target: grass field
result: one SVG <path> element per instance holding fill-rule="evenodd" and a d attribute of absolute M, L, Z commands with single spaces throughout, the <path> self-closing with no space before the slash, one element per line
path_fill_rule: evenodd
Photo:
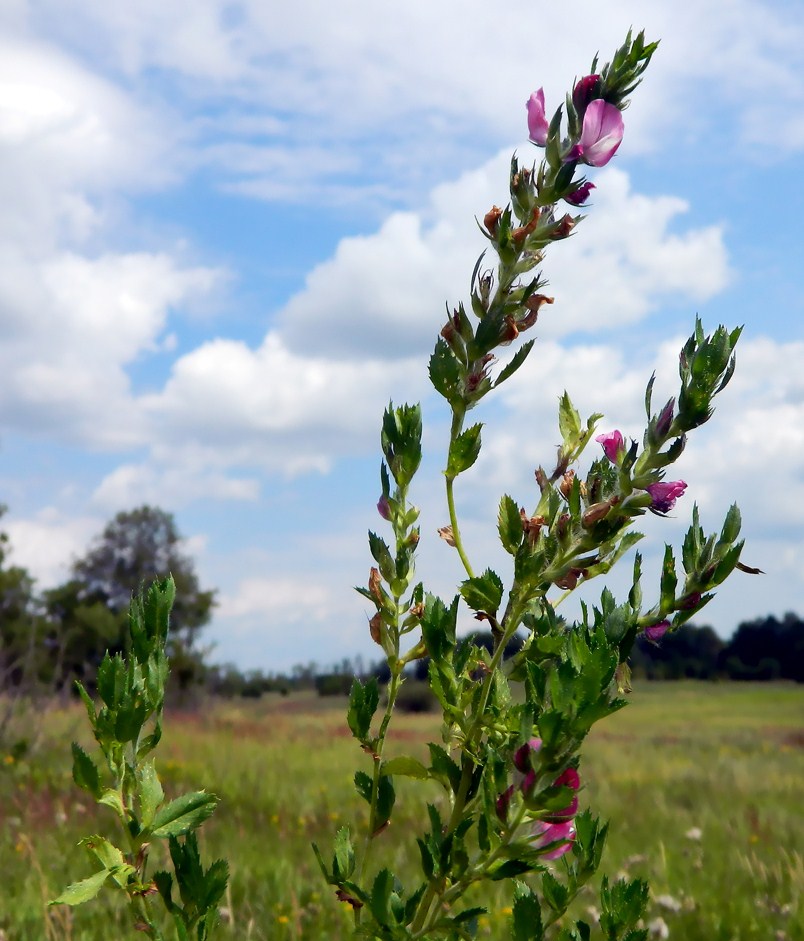
<path fill-rule="evenodd" d="M 663 936 L 662 919 L 670 938 L 698 941 L 797 941 L 804 938 L 804 688 L 778 685 L 638 684 L 626 709 L 597 726 L 584 752 L 582 802 L 612 821 L 605 870 L 648 878 L 653 886 L 650 916 L 657 937 Z M 355 770 L 369 761 L 354 744 L 346 728 L 344 702 L 301 696 L 222 705 L 194 714 L 170 714 L 156 760 L 168 793 L 204 787 L 221 796 L 220 808 L 204 829 L 204 857 L 229 856 L 233 876 L 219 937 L 259 941 L 329 941 L 348 937 L 348 917 L 322 880 L 309 846 L 313 839 L 328 851 L 336 827 L 362 818 L 351 780 Z M 137 936 L 112 891 L 73 911 L 45 906 L 67 883 L 90 875 L 92 867 L 76 841 L 92 832 L 110 832 L 111 814 L 72 785 L 69 743 L 74 738 L 88 746 L 81 709 L 54 709 L 27 719 L 36 746 L 23 759 L 0 755 L 0 941 L 98 941 Z M 420 831 L 423 806 L 411 788 L 401 787 L 393 825 L 382 837 L 400 875 L 413 874 L 418 856 L 413 836 Z M 389 753 L 423 754 L 426 740 L 438 740 L 438 721 L 432 716 L 400 717 Z M 481 920 L 481 938 L 509 938 L 504 909 L 510 902 L 501 889 L 491 915 Z M 596 904 L 592 894 L 580 901 L 583 910 Z"/>

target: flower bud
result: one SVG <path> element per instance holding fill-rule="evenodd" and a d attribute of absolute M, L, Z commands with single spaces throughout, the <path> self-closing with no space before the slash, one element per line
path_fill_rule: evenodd
<path fill-rule="evenodd" d="M 583 118 L 586 109 L 591 101 L 599 97 L 600 83 L 600 76 L 596 74 L 592 74 L 579 79 L 575 84 L 572 94 L 572 98 L 573 104 L 580 118 Z"/>
<path fill-rule="evenodd" d="M 380 516 L 387 521 L 391 520 L 390 508 L 387 496 L 382 495 L 377 504 L 377 509 Z"/>
<path fill-rule="evenodd" d="M 589 182 L 583 182 L 574 190 L 564 195 L 564 200 L 568 203 L 574 206 L 580 206 L 586 203 L 590 195 L 592 189 L 596 188 L 594 183 Z"/>
<path fill-rule="evenodd" d="M 378 610 L 372 617 L 369 622 L 370 632 L 371 637 L 374 642 L 379 645 L 382 645 L 381 632 L 383 623 L 381 614 Z"/>
<path fill-rule="evenodd" d="M 617 464 L 620 456 L 625 450 L 625 445 L 623 436 L 619 430 L 614 431 L 596 436 L 595 441 L 601 444 L 605 455 L 612 464 Z"/>
<path fill-rule="evenodd" d="M 515 768 L 519 771 L 524 774 L 532 770 L 532 765 L 530 759 L 530 755 L 539 751 L 543 742 L 539 737 L 534 737 L 520 747 L 514 754 L 513 761 Z"/>
<path fill-rule="evenodd" d="M 648 640 L 655 643 L 661 639 L 670 627 L 669 621 L 665 620 L 645 628 L 644 634 Z"/>
<path fill-rule="evenodd" d="M 368 587 L 371 594 L 376 600 L 381 602 L 382 600 L 381 576 L 379 571 L 375 566 L 370 569 L 369 583 Z"/>
<path fill-rule="evenodd" d="M 502 215 L 502 210 L 495 205 L 486 213 L 484 217 L 483 223 L 490 235 L 495 236 L 497 231 L 499 222 Z"/>
<path fill-rule="evenodd" d="M 653 512 L 659 514 L 666 514 L 673 508 L 678 498 L 682 496 L 684 492 L 687 488 L 687 484 L 683 481 L 658 482 L 650 485 L 644 488 L 653 500 L 649 509 Z"/>
<path fill-rule="evenodd" d="M 616 494 L 607 500 L 593 504 L 587 508 L 582 517 L 582 526 L 589 527 L 606 517 L 612 508 L 620 502 L 620 496 Z"/>
<path fill-rule="evenodd" d="M 657 418 L 656 422 L 655 431 L 658 439 L 662 440 L 666 437 L 672 423 L 674 415 L 675 399 L 673 396 L 666 404 Z"/>
<path fill-rule="evenodd" d="M 562 823 L 571 819 L 577 813 L 578 807 L 578 799 L 575 795 L 568 806 L 557 811 L 553 811 L 543 819 L 551 823 Z M 554 782 L 554 787 L 565 787 L 577 791 L 580 786 L 580 779 L 577 770 L 571 767 L 565 770 Z"/>

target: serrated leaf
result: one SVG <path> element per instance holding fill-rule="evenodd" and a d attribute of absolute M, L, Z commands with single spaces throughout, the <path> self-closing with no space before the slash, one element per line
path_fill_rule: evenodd
<path fill-rule="evenodd" d="M 559 429 L 565 444 L 570 445 L 574 443 L 581 434 L 581 424 L 580 415 L 573 405 L 566 390 L 560 398 L 559 407 Z"/>
<path fill-rule="evenodd" d="M 159 837 L 174 837 L 188 833 L 199 826 L 212 815 L 219 800 L 216 795 L 201 791 L 184 795 L 172 801 L 157 812 L 154 818 L 151 830 L 152 835 Z"/>
<path fill-rule="evenodd" d="M 383 869 L 378 872 L 373 884 L 369 904 L 370 910 L 378 923 L 384 927 L 391 927 L 390 899 L 394 878 L 391 872 L 387 869 Z"/>
<path fill-rule="evenodd" d="M 343 881 L 349 878 L 353 873 L 355 864 L 355 855 L 351 840 L 351 835 L 349 827 L 340 827 L 336 833 L 334 846 L 333 877 L 336 881 Z"/>
<path fill-rule="evenodd" d="M 373 677 L 363 684 L 356 677 L 351 687 L 347 721 L 350 729 L 357 740 L 365 744 L 368 738 L 372 719 L 379 703 L 379 688 L 377 679 Z"/>
<path fill-rule="evenodd" d="M 153 822 L 156 813 L 164 798 L 164 792 L 153 761 L 149 761 L 141 766 L 138 773 L 137 793 L 139 800 L 141 819 L 141 823 L 144 828 L 149 828 Z"/>
<path fill-rule="evenodd" d="M 73 765 L 73 779 L 78 786 L 88 791 L 97 799 L 101 794 L 101 788 L 98 768 L 86 752 L 76 743 L 72 743 Z"/>
<path fill-rule="evenodd" d="M 382 762 L 381 769 L 381 775 L 400 775 L 420 779 L 427 779 L 429 776 L 429 772 L 422 762 L 410 756 L 399 756 Z"/>
<path fill-rule="evenodd" d="M 362 771 L 356 771 L 354 777 L 354 784 L 359 795 L 370 804 L 372 800 L 373 782 L 372 778 L 366 773 Z"/>
<path fill-rule="evenodd" d="M 99 835 L 93 835 L 80 841 L 81 845 L 100 863 L 121 887 L 125 887 L 128 881 L 129 876 L 135 873 L 134 867 L 127 863 L 121 850 Z"/>
<path fill-rule="evenodd" d="M 49 903 L 50 905 L 63 904 L 73 906 L 81 904 L 95 897 L 103 886 L 107 879 L 112 873 L 108 870 L 104 869 L 85 880 L 72 884 L 57 898 Z"/>
<path fill-rule="evenodd" d="M 539 900 L 530 887 L 519 881 L 515 881 L 514 896 L 512 919 L 512 934 L 514 941 L 541 941 L 543 934 L 541 911 Z"/>
<path fill-rule="evenodd" d="M 470 468 L 476 462 L 481 446 L 481 434 L 482 424 L 475 424 L 464 431 L 451 441 L 449 449 L 446 476 L 451 479 Z"/>
<path fill-rule="evenodd" d="M 465 580 L 460 587 L 460 593 L 469 607 L 478 612 L 485 612 L 492 615 L 496 614 L 502 601 L 503 589 L 503 583 L 499 576 L 489 568 L 481 575 Z"/>
<path fill-rule="evenodd" d="M 513 498 L 505 494 L 501 499 L 498 514 L 498 531 L 503 548 L 511 555 L 516 555 L 523 538 L 523 526 L 519 509 Z"/>

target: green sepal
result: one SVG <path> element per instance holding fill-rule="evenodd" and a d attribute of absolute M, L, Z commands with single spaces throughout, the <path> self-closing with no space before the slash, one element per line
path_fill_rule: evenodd
<path fill-rule="evenodd" d="M 150 831 L 153 836 L 160 837 L 174 837 L 188 833 L 198 827 L 213 814 L 219 799 L 216 795 L 203 791 L 199 791 L 186 794 L 172 801 L 162 808 L 155 814 Z"/>

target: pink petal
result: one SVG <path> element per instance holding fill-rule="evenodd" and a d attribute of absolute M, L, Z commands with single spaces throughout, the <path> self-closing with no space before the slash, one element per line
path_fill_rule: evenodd
<path fill-rule="evenodd" d="M 545 101 L 543 88 L 541 88 L 532 94 L 526 104 L 528 115 L 529 140 L 540 146 L 545 146 L 547 139 L 549 126 L 545 114 Z"/>

